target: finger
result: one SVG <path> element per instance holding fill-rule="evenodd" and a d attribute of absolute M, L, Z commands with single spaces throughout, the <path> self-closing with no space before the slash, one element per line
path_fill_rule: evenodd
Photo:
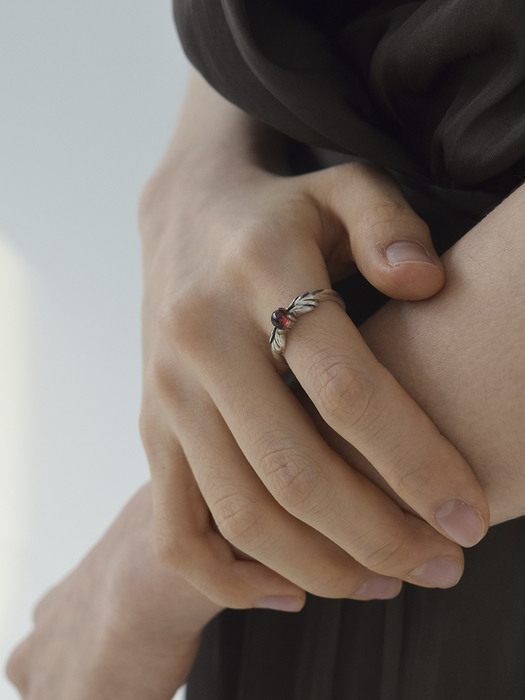
<path fill-rule="evenodd" d="M 332 428 L 363 455 L 401 498 L 435 528 L 463 546 L 471 546 L 480 540 L 488 529 L 489 513 L 486 498 L 471 469 L 459 453 L 441 434 L 422 410 L 375 358 L 355 326 L 337 304 L 323 302 L 317 309 L 300 317 L 287 336 L 286 359 L 297 378 L 323 418 Z M 266 308 L 268 318 L 278 299 L 287 299 L 308 288 L 308 279 L 321 286 L 327 274 L 314 243 L 306 241 L 299 256 L 301 264 L 294 268 L 294 283 L 281 263 L 274 265 L 273 278 L 260 288 L 253 309 Z"/>
<path fill-rule="evenodd" d="M 368 460 L 400 497 L 433 526 L 463 546 L 471 546 L 477 543 L 487 530 L 489 518 L 486 499 L 470 468 L 456 449 L 444 438 L 426 415 L 371 353 L 358 331 L 341 309 L 336 304 L 322 304 L 314 313 L 306 314 L 294 327 L 287 344 L 286 357 L 298 380 L 326 422 Z"/>
<path fill-rule="evenodd" d="M 334 237 L 349 237 L 350 255 L 366 279 L 378 289 L 392 298 L 412 300 L 428 298 L 441 289 L 445 281 L 443 267 L 433 246 L 428 226 L 413 210 L 392 178 L 384 170 L 369 165 L 353 163 L 325 170 L 306 176 L 309 190 L 317 202 L 321 212 L 328 212 L 332 222 L 328 227 L 334 229 Z"/>
<path fill-rule="evenodd" d="M 424 585 L 450 586 L 456 583 L 462 571 L 462 552 L 458 546 L 443 537 L 417 517 L 406 514 L 375 486 L 348 466 L 320 437 L 304 411 L 289 391 L 283 391 L 282 381 L 269 361 L 264 359 L 257 347 L 243 348 L 241 342 L 235 360 L 222 356 L 219 361 L 208 352 L 208 362 L 199 361 L 203 379 L 211 387 L 214 379 L 212 397 L 246 457 L 270 493 L 286 511 L 335 543 L 367 568 L 384 575 L 401 578 Z M 243 388 L 249 381 L 256 391 L 245 392 Z M 240 362 L 239 357 L 251 358 L 250 362 Z M 422 567 L 433 576 L 421 575 Z"/>
<path fill-rule="evenodd" d="M 308 592 L 319 596 L 333 598 L 391 598 L 400 591 L 400 582 L 393 578 L 373 575 L 332 542 L 289 514 L 271 497 L 242 454 L 224 422 L 213 406 L 199 408 L 199 422 L 186 415 L 177 420 L 177 430 L 200 490 L 223 537 L 234 546 Z"/>
<path fill-rule="evenodd" d="M 152 482 L 155 517 L 155 543 L 158 556 L 163 563 L 173 567 L 197 589 L 213 602 L 222 607 L 238 608 L 267 607 L 293 612 L 301 609 L 305 600 L 305 591 L 257 562 L 237 559 L 229 544 L 210 525 L 209 513 L 180 447 L 175 451 L 172 446 L 169 465 L 156 463 L 157 456 L 150 457 L 155 477 Z"/>

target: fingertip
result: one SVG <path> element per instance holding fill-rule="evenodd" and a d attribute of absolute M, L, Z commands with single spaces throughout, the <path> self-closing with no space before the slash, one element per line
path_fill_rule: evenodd
<path fill-rule="evenodd" d="M 438 524 L 449 537 L 463 547 L 471 547 L 479 543 L 485 535 L 487 531 L 487 525 L 484 516 L 476 509 L 463 501 L 456 499 L 451 499 L 440 506 L 435 513 L 435 518 Z"/>
<path fill-rule="evenodd" d="M 388 264 L 394 267 L 410 263 L 424 263 L 437 267 L 442 270 L 441 264 L 435 251 L 428 251 L 426 247 L 420 242 L 415 240 L 399 240 L 391 243 L 385 248 L 384 254 Z"/>
<path fill-rule="evenodd" d="M 448 556 L 439 556 L 433 558 L 419 566 L 410 572 L 409 577 L 412 583 L 426 587 L 446 589 L 455 586 L 459 581 L 463 574 L 463 567 L 462 563 Z"/>
<path fill-rule="evenodd" d="M 353 595 L 359 599 L 370 600 L 382 600 L 391 599 L 397 596 L 400 592 L 402 588 L 402 581 L 396 578 L 380 575 L 376 575 L 365 582 Z"/>
<path fill-rule="evenodd" d="M 429 298 L 441 290 L 445 282 L 445 276 L 442 264 L 437 254 L 432 247 L 429 251 L 421 242 L 414 240 L 399 240 L 391 243 L 380 251 L 382 265 L 385 274 L 379 279 L 377 285 L 379 289 L 392 298 L 408 300 L 421 300 Z"/>
<path fill-rule="evenodd" d="M 285 595 L 282 596 L 279 595 L 275 596 L 266 596 L 258 601 L 255 608 L 266 609 L 285 612 L 299 612 L 304 607 L 305 601 L 304 597 Z"/>
<path fill-rule="evenodd" d="M 240 609 L 255 608 L 277 610 L 285 612 L 299 612 L 304 606 L 306 599 L 306 593 L 303 588 L 290 581 L 257 561 L 240 560 L 235 562 L 232 568 L 227 568 L 228 573 L 234 575 L 228 582 L 230 590 L 228 595 L 229 601 L 225 607 Z"/>

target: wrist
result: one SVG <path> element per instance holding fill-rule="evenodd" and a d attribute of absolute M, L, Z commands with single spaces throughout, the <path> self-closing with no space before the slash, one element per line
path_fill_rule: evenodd
<path fill-rule="evenodd" d="M 249 166 L 272 170 L 276 168 L 280 171 L 284 164 L 286 137 L 240 109 L 217 93 L 198 73 L 193 72 L 190 78 L 187 93 L 178 123 L 164 158 L 170 163 L 178 162 L 187 167 L 194 167 L 197 161 L 199 165 L 203 159 L 213 167 Z"/>
<path fill-rule="evenodd" d="M 186 208 L 193 201 L 199 206 L 208 206 L 217 194 L 217 189 L 232 189 L 264 174 L 288 174 L 286 137 L 234 106 L 213 90 L 196 72 L 191 78 L 181 117 L 164 155 L 156 169 L 143 188 L 139 205 L 139 220 L 141 232 L 148 235 L 152 230 L 156 230 L 160 221 L 165 223 L 177 208 L 179 202 Z"/>
<path fill-rule="evenodd" d="M 198 644 L 202 630 L 206 625 L 221 609 L 196 590 L 175 570 L 161 563 L 155 554 L 152 531 L 153 525 L 153 515 L 151 497 L 151 487 L 148 483 L 132 498 L 96 549 L 83 564 L 93 571 L 101 561 L 106 563 L 99 576 L 105 582 L 106 620 L 109 634 L 122 634 L 123 639 L 130 636 L 136 640 L 150 636 L 153 629 L 163 649 L 168 641 L 176 656 L 182 657 L 192 653 Z M 103 549 L 107 556 L 100 557 Z"/>

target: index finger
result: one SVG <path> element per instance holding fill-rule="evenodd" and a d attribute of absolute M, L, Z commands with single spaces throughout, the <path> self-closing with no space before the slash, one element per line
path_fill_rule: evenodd
<path fill-rule="evenodd" d="M 488 507 L 484 494 L 471 469 L 459 452 L 446 439 L 423 411 L 373 355 L 353 323 L 337 305 L 322 303 L 317 309 L 301 318 L 290 333 L 286 348 L 286 358 L 295 375 L 325 421 L 367 459 L 399 496 L 430 524 L 462 546 L 472 546 L 482 538 L 488 526 Z"/>

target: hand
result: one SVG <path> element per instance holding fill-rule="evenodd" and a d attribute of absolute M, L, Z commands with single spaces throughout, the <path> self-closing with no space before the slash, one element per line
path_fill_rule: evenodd
<path fill-rule="evenodd" d="M 440 290 L 444 280 L 427 228 L 384 173 L 359 163 L 298 177 L 282 177 L 265 172 L 256 162 L 202 152 L 182 157 L 178 142 L 148 186 L 141 205 L 145 279 L 144 322 L 144 390 L 141 429 L 152 472 L 157 543 L 161 559 L 176 562 L 192 584 L 217 603 L 231 607 L 265 606 L 298 609 L 306 590 L 321 596 L 369 598 L 394 596 L 402 579 L 423 585 L 453 585 L 461 575 L 462 552 L 452 540 L 469 547 L 482 537 L 488 524 L 487 502 L 468 465 L 369 351 L 355 327 L 337 305 L 326 303 L 300 319 L 289 337 L 285 359 L 327 423 L 362 454 L 418 517 L 406 513 L 328 447 L 281 379 L 267 344 L 270 313 L 303 291 L 330 287 L 330 281 L 349 274 L 354 260 L 366 277 L 389 296 L 420 300 Z M 233 547 L 262 563 L 248 571 Z M 441 565 L 440 574 L 430 581 L 426 573 Z"/>
<path fill-rule="evenodd" d="M 46 595 L 35 610 L 35 630 L 13 653 L 8 663 L 7 674 L 25 700 L 170 700 L 175 692 L 184 682 L 195 657 L 202 628 L 219 611 L 219 607 L 207 600 L 172 569 L 163 567 L 155 557 L 151 542 L 152 516 L 150 487 L 144 487 L 129 503 L 108 532 L 73 573 Z"/>

